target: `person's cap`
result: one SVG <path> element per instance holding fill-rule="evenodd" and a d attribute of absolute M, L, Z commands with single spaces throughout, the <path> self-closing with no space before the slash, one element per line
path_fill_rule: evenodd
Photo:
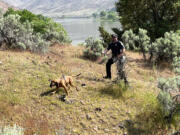
<path fill-rule="evenodd" d="M 115 34 L 112 34 L 111 37 L 113 38 L 117 38 L 119 37 Z"/>

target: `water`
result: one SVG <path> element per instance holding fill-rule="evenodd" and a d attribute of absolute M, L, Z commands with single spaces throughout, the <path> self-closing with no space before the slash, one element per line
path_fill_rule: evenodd
<path fill-rule="evenodd" d="M 98 30 L 99 26 L 103 25 L 106 30 L 111 33 L 113 33 L 111 29 L 112 28 L 116 27 L 117 28 L 121 28 L 121 24 L 117 21 L 113 22 L 114 21 L 100 21 L 92 19 L 86 18 L 68 18 L 66 19 L 57 19 L 56 22 L 60 22 L 64 27 L 68 33 L 72 41 L 72 45 L 76 45 L 80 43 L 83 43 L 88 37 L 92 37 L 100 39 L 99 35 L 100 35 L 99 31 Z"/>

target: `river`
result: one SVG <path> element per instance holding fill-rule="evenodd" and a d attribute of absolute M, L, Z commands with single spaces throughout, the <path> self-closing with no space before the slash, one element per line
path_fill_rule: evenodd
<path fill-rule="evenodd" d="M 121 28 L 121 26 L 120 22 L 116 21 L 115 22 L 111 21 L 102 21 L 96 20 L 89 18 L 67 18 L 65 19 L 57 19 L 54 21 L 61 23 L 68 33 L 72 41 L 72 45 L 76 45 L 81 43 L 85 41 L 88 37 L 93 37 L 99 39 L 100 39 L 99 34 L 100 36 L 98 29 L 100 25 L 104 26 L 104 27 L 108 32 L 113 33 L 111 29 L 112 28 L 116 27 L 117 28 Z"/>

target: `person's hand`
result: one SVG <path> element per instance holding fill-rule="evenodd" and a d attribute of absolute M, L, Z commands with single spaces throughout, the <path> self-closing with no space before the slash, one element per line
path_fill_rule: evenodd
<path fill-rule="evenodd" d="M 102 53 L 105 57 L 106 53 L 104 50 Z"/>
<path fill-rule="evenodd" d="M 118 57 L 119 58 L 123 55 L 121 54 L 119 54 Z"/>

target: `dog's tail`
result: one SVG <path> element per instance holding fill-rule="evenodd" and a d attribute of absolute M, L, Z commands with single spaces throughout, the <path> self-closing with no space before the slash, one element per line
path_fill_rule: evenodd
<path fill-rule="evenodd" d="M 80 73 L 77 75 L 71 77 L 77 77 L 81 75 L 81 73 Z"/>

